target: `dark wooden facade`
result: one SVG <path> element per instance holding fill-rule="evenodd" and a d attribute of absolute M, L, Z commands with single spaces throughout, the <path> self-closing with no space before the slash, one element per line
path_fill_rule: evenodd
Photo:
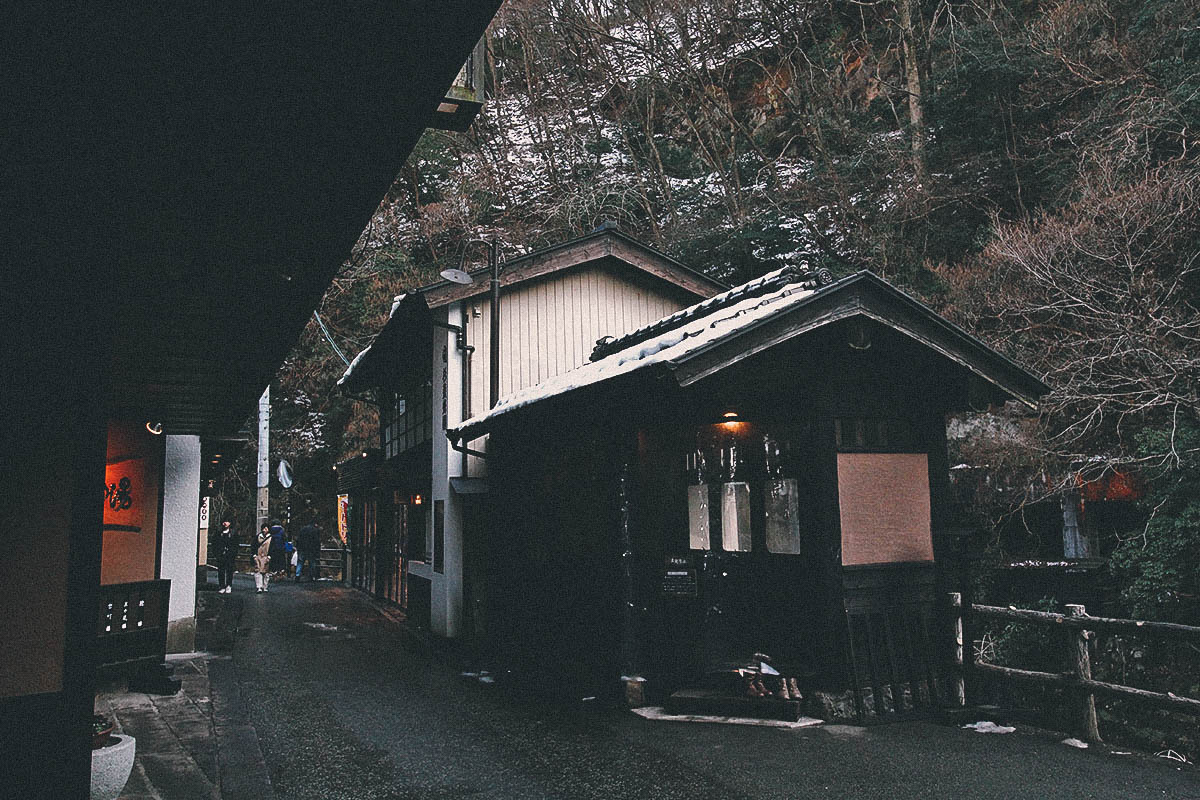
<path fill-rule="evenodd" d="M 664 692 L 763 652 L 811 688 L 872 690 L 903 682 L 929 701 L 938 664 L 934 602 L 945 535 L 955 522 L 948 484 L 944 420 L 951 410 L 1011 397 L 999 384 L 1020 385 L 1022 400 L 1040 393 L 1042 384 L 871 276 L 862 286 L 718 345 L 687 363 L 628 374 L 533 404 L 489 422 L 492 533 L 487 537 L 489 640 L 499 657 L 540 670 L 547 664 L 593 691 L 616 685 L 619 675 L 642 674 Z M 847 564 L 843 552 L 846 503 L 838 484 L 854 454 L 908 456 L 927 467 L 928 480 L 867 487 L 867 510 L 912 503 L 912 495 L 928 492 L 927 555 L 907 562 L 882 552 L 878 563 Z M 722 545 L 719 470 L 711 463 L 731 440 L 739 447 L 737 480 L 749 485 L 749 536 L 736 552 Z M 767 529 L 768 480 L 793 479 L 798 492 L 799 542 L 790 552 L 770 552 Z M 688 486 L 698 482 L 694 453 L 708 447 L 709 548 L 696 547 L 690 535 Z M 866 307 L 873 313 L 838 313 Z"/>

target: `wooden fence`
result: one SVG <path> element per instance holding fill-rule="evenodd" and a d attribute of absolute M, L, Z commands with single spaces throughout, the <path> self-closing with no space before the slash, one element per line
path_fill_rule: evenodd
<path fill-rule="evenodd" d="M 965 700 L 963 675 L 970 671 L 997 679 L 1019 681 L 1064 689 L 1075 695 L 1082 734 L 1090 742 L 1101 742 L 1094 698 L 1098 694 L 1130 699 L 1154 706 L 1200 714 L 1200 700 L 1176 695 L 1094 680 L 1092 676 L 1089 642 L 1097 632 L 1192 639 L 1200 642 L 1200 627 L 1171 623 L 1089 616 L 1083 605 L 1067 605 L 1068 614 L 974 604 L 963 605 L 961 593 L 950 593 L 950 602 L 954 624 L 955 647 L 954 662 L 958 668 L 954 691 L 961 703 Z M 1073 669 L 1061 674 L 1015 668 L 988 663 L 975 663 L 972 650 L 963 643 L 971 641 L 972 622 L 976 618 L 988 618 L 1059 628 L 1073 633 L 1068 638 Z"/>

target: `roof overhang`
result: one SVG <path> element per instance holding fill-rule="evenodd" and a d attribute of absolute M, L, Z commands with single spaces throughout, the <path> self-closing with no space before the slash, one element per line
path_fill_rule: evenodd
<path fill-rule="evenodd" d="M 734 335 L 707 348 L 689 353 L 685 359 L 667 361 L 679 386 L 686 387 L 753 355 L 822 327 L 853 317 L 867 318 L 907 336 L 955 363 L 1010 397 L 1035 409 L 1040 397 L 1050 391 L 1049 387 L 1037 377 L 915 299 L 867 270 L 845 278 L 816 293 L 782 313 L 747 325 Z"/>
<path fill-rule="evenodd" d="M 12 92 L 6 149 L 7 220 L 26 250 L 9 261 L 21 266 L 20 297 L 5 305 L 7 316 L 28 331 L 30 353 L 59 347 L 70 352 L 95 341 L 96 369 L 104 375 L 106 413 L 115 418 L 162 422 L 168 433 L 223 434 L 237 430 L 280 365 L 499 5 L 501 0 L 446 0 L 436 3 L 368 2 L 335 10 L 325 4 L 216 6 L 136 4 L 82 6 L 67 13 L 34 4 L 13 13 L 5 40 Z"/>
<path fill-rule="evenodd" d="M 338 382 L 339 389 L 352 395 L 378 387 L 398 388 L 429 372 L 431 368 L 429 357 L 432 340 L 432 316 L 424 297 L 419 293 L 410 293 L 399 297 L 394 301 L 388 320 L 369 346 L 357 355 Z"/>
<path fill-rule="evenodd" d="M 564 269 L 579 268 L 605 260 L 628 265 L 695 297 L 709 297 L 728 287 L 703 274 L 615 229 L 605 228 L 584 236 L 529 253 L 503 262 L 500 273 L 501 288 L 544 276 Z M 465 285 L 443 280 L 417 290 L 426 297 L 430 308 L 438 308 L 458 301 L 480 296 L 490 291 L 490 276 L 487 268 L 469 271 L 474 283 Z"/>
<path fill-rule="evenodd" d="M 819 290 L 801 293 L 773 313 L 745 316 L 746 322 L 732 325 L 730 332 L 700 347 L 682 347 L 678 357 L 669 356 L 670 346 L 659 350 L 642 368 L 626 369 L 590 382 L 587 374 L 602 376 L 606 360 L 624 364 L 637 358 L 624 351 L 576 369 L 581 379 L 573 383 L 568 373 L 560 377 L 565 389 L 538 399 L 519 400 L 507 409 L 502 405 L 449 431 L 451 439 L 469 441 L 490 432 L 504 419 L 507 425 L 531 409 L 563 402 L 566 397 L 583 397 L 619 384 L 625 389 L 613 392 L 614 396 L 635 396 L 626 383 L 638 377 L 645 381 L 664 377 L 677 389 L 691 386 L 755 355 L 834 324 L 857 317 L 872 320 L 911 339 L 952 362 L 995 389 L 999 397 L 1015 399 L 1033 408 L 1050 388 L 1037 377 L 910 296 L 866 270 L 847 277 Z M 703 325 L 710 318 L 722 317 L 724 323 L 737 317 L 723 310 L 689 324 Z"/>

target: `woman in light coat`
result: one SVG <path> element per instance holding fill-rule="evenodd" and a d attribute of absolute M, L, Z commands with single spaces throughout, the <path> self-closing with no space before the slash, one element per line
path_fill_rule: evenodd
<path fill-rule="evenodd" d="M 257 548 L 254 559 L 256 592 L 261 593 L 267 592 L 270 578 L 270 554 L 272 542 L 272 535 L 269 525 L 263 524 L 257 536 Z"/>

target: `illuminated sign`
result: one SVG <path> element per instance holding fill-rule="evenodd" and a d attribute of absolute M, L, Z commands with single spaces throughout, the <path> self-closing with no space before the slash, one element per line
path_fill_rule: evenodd
<path fill-rule="evenodd" d="M 140 533 L 143 526 L 144 506 L 147 501 L 144 459 L 137 457 L 117 460 L 106 465 L 104 496 L 103 530 Z"/>
<path fill-rule="evenodd" d="M 343 544 L 347 543 L 349 530 L 349 510 L 350 502 L 348 494 L 339 494 L 337 497 L 338 517 L 337 515 L 338 534 Z"/>

